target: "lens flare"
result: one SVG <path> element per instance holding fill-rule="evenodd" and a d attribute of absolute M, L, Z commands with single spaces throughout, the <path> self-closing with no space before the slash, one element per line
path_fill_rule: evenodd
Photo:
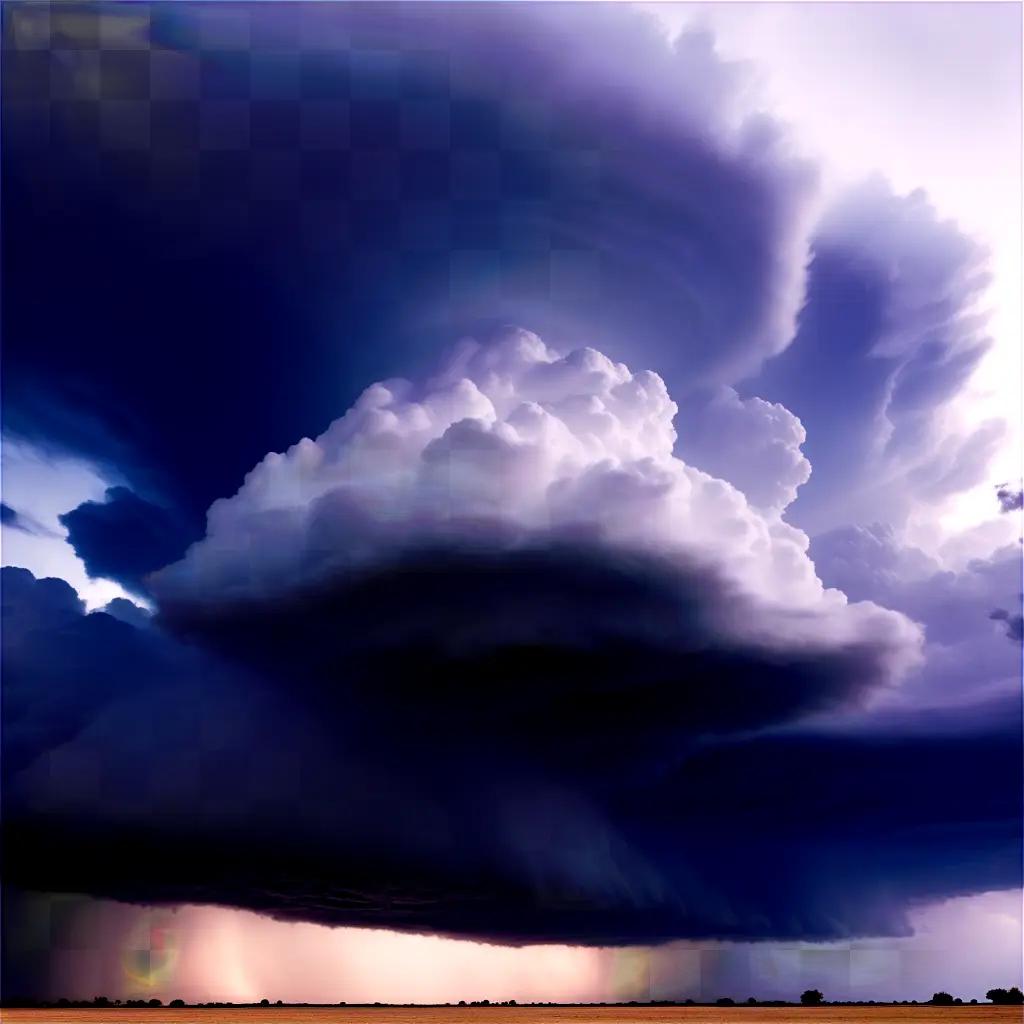
<path fill-rule="evenodd" d="M 164 913 L 148 913 L 133 927 L 122 954 L 122 965 L 126 979 L 133 985 L 149 993 L 161 987 L 171 980 L 179 955 L 179 942 L 178 929 L 171 915 Z"/>

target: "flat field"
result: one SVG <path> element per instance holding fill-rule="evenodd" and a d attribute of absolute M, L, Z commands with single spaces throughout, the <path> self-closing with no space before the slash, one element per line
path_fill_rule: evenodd
<path fill-rule="evenodd" d="M 829 1006 L 817 1008 L 779 1007 L 472 1007 L 366 1008 L 296 1007 L 244 1008 L 8 1010 L 0 1011 L 4 1024 L 255 1024 L 455 1024 L 647 1024 L 889 1024 L 1007 1024 L 1024 1021 L 1024 1007 L 987 1005 L 943 1007 L 922 1006 Z"/>

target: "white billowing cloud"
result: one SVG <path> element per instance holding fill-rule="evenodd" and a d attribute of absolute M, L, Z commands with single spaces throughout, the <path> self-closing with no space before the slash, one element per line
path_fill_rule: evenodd
<path fill-rule="evenodd" d="M 798 488 L 811 477 L 811 465 L 800 448 L 806 439 L 806 432 L 799 418 L 782 405 L 758 398 L 742 399 L 733 388 L 723 387 L 715 392 L 703 404 L 682 411 L 683 427 L 681 446 L 683 456 L 706 471 L 728 480 L 742 491 L 751 505 L 766 513 L 781 513 L 796 497 Z"/>
<path fill-rule="evenodd" d="M 439 375 L 421 384 L 396 379 L 374 384 L 316 440 L 303 439 L 284 454 L 270 453 L 248 474 L 239 492 L 209 509 L 207 534 L 179 563 L 158 573 L 153 582 L 164 601 L 200 604 L 264 597 L 382 561 L 423 545 L 454 543 L 510 546 L 552 539 L 583 540 L 708 566 L 759 609 L 736 628 L 757 640 L 847 644 L 870 641 L 890 646 L 900 667 L 914 660 L 920 636 L 904 616 L 865 602 L 850 604 L 841 592 L 823 587 L 807 554 L 808 537 L 773 514 L 763 514 L 735 487 L 687 464 L 674 455 L 676 406 L 658 374 L 634 371 L 586 347 L 562 356 L 529 331 L 510 329 L 488 346 L 465 340 Z M 742 416 L 766 420 L 797 451 L 803 428 L 779 406 L 743 405 Z M 806 472 L 806 460 L 789 455 L 781 462 L 782 483 L 764 489 L 778 505 Z"/>

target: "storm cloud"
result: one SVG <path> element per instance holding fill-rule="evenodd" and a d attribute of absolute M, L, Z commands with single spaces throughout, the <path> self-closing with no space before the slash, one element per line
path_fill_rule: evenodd
<path fill-rule="evenodd" d="M 90 614 L 66 582 L 3 569 L 4 878 L 19 887 L 147 902 L 241 906 L 287 919 L 447 933 L 504 942 L 634 943 L 689 938 L 825 940 L 906 933 L 912 905 L 1021 884 L 1019 648 L 1019 549 L 1007 548 L 953 572 L 872 518 L 901 522 L 913 502 L 936 503 L 978 482 L 1004 428 L 997 419 L 957 433 L 942 417 L 985 353 L 986 254 L 917 193 L 899 197 L 877 180 L 844 195 L 812 226 L 816 174 L 778 123 L 743 106 L 745 68 L 720 59 L 708 32 L 687 31 L 673 43 L 639 10 L 555 5 L 291 4 L 111 6 L 95 16 L 46 11 L 47 51 L 30 4 L 13 13 L 4 40 L 4 232 L 20 257 L 6 268 L 4 431 L 83 456 L 122 485 L 63 514 L 69 540 L 89 571 L 153 601 L 153 616 L 122 600 Z M 86 42 L 101 35 L 133 44 L 104 50 L 102 75 L 90 74 Z"/>
<path fill-rule="evenodd" d="M 906 617 L 821 586 L 799 533 L 673 455 L 675 406 L 657 375 L 632 371 L 591 349 L 561 355 L 528 332 L 510 329 L 486 344 L 464 343 L 432 377 L 374 385 L 321 436 L 264 459 L 208 516 L 208 534 L 179 562 L 148 578 L 159 614 L 134 626 L 105 614 L 84 615 L 67 586 L 18 574 L 9 593 L 34 648 L 10 659 L 12 721 L 30 723 L 33 693 L 101 700 L 89 713 L 74 705 L 58 722 L 23 728 L 17 760 L 5 759 L 6 868 L 18 885 L 148 902 L 211 902 L 247 907 L 284 918 L 443 932 L 510 942 L 626 943 L 681 938 L 819 938 L 902 933 L 911 902 L 1015 883 L 1013 786 L 1003 773 L 1016 741 L 984 714 L 969 735 L 872 730 L 870 704 L 917 664 L 918 631 Z M 907 810 L 921 785 L 948 787 L 956 813 L 984 821 L 948 860 L 952 832 L 923 843 L 919 829 L 941 823 L 933 803 Z M 856 835 L 813 801 L 853 771 L 876 798 L 859 802 Z M 82 637 L 74 662 L 105 667 L 107 686 L 74 690 L 75 663 L 39 657 L 55 633 Z M 770 764 L 777 829 L 750 816 Z M 845 709 L 858 725 L 836 739 L 811 722 Z M 991 795 L 968 808 L 977 786 Z"/>
<path fill-rule="evenodd" d="M 3 147 L 8 233 L 21 258 L 9 268 L 4 428 L 113 467 L 137 492 L 176 506 L 201 530 L 203 512 L 263 453 L 320 430 L 365 382 L 430 365 L 452 338 L 503 322 L 526 323 L 575 347 L 588 344 L 662 366 L 675 388 L 736 378 L 786 346 L 800 301 L 814 168 L 794 157 L 782 127 L 741 107 L 745 69 L 719 59 L 709 34 L 693 31 L 671 45 L 650 18 L 634 10 L 594 7 L 582 20 L 569 8 L 514 4 L 227 4 L 214 12 L 187 5 L 146 5 L 46 20 L 44 37 L 60 41 L 63 49 L 39 49 L 39 20 L 27 6 L 14 13 L 5 42 L 5 129 L 18 144 Z M 106 53 L 98 83 L 84 70 L 75 33 L 101 32 L 133 40 L 133 47 Z M 44 111 L 31 100 L 43 65 L 57 82 Z M 63 280 L 62 302 L 52 303 L 43 281 Z M 104 132 L 90 133 L 89 110 Z"/>
<path fill-rule="evenodd" d="M 703 649 L 651 665 L 637 678 L 629 647 L 620 663 L 534 647 L 460 675 L 455 657 L 418 659 L 380 666 L 379 692 L 296 657 L 294 666 L 253 649 L 247 670 L 228 669 L 151 627 L 141 629 L 75 608 L 63 589 L 5 571 L 5 618 L 20 618 L 43 647 L 74 635 L 87 648 L 72 661 L 9 661 L 4 713 L 22 739 L 5 745 L 5 877 L 17 885 L 145 902 L 208 902 L 246 907 L 284 918 L 441 932 L 504 941 L 638 942 L 683 937 L 824 938 L 905 932 L 904 909 L 914 901 L 1013 885 L 1019 881 L 1019 741 L 1007 709 L 956 730 L 910 725 L 821 733 L 808 726 L 758 738 L 748 727 L 797 712 L 791 699 L 801 685 L 814 694 L 861 682 L 856 659 L 794 657 L 789 665 L 756 651 Z M 59 726 L 25 721 L 41 690 L 63 711 Z M 103 666 L 107 686 L 75 691 L 70 684 L 88 665 Z M 518 671 L 548 670 L 564 664 L 555 688 L 524 682 Z M 575 578 L 591 609 L 600 605 L 593 569 Z M 180 674 L 154 677 L 153 665 L 179 663 Z M 387 582 L 390 594 L 409 583 L 408 572 Z M 658 679 L 658 670 L 673 666 L 682 677 Z M 557 565 L 563 595 L 570 590 L 564 565 Z M 429 592 L 466 582 L 458 574 Z"/>
<path fill-rule="evenodd" d="M 879 642 L 893 650 L 893 678 L 915 658 L 917 632 L 907 620 L 867 601 L 850 605 L 841 592 L 824 589 L 806 553 L 808 538 L 774 515 L 764 515 L 729 484 L 696 470 L 674 454 L 676 405 L 657 373 L 632 370 L 589 347 L 562 354 L 529 331 L 508 327 L 484 344 L 466 339 L 433 374 L 420 381 L 398 379 L 374 384 L 317 439 L 302 439 L 285 453 L 269 453 L 247 476 L 238 493 L 211 506 L 206 535 L 180 562 L 152 575 L 150 583 L 163 608 L 187 618 L 191 609 L 282 598 L 299 588 L 373 566 L 421 548 L 456 546 L 507 551 L 575 539 L 611 552 L 636 551 L 667 564 L 697 562 L 735 589 L 755 612 L 734 618 L 735 634 L 760 641 L 769 636 L 786 643 L 858 644 Z"/>

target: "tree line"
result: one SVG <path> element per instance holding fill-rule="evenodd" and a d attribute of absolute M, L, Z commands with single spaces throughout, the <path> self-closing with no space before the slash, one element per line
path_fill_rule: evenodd
<path fill-rule="evenodd" d="M 62 998 L 54 1002 L 38 1001 L 15 1001 L 4 1003 L 10 1006 L 38 1007 L 99 1008 L 124 1007 L 128 1008 L 163 1007 L 163 1003 L 159 998 L 122 1000 L 99 996 L 91 1000 L 71 1000 Z M 800 1004 L 804 1006 L 845 1005 L 919 1005 L 918 1000 L 886 1001 L 842 1000 L 827 1002 L 821 990 L 809 989 L 800 994 Z M 1024 1005 L 1024 994 L 1018 986 L 1008 988 L 992 988 L 986 994 L 986 1000 L 995 1005 Z M 200 1007 L 260 1006 L 265 1007 L 286 1005 L 279 999 L 273 1005 L 267 997 L 256 1003 L 204 1002 L 189 1004 L 177 997 L 166 1005 L 172 1008 L 183 1008 L 189 1005 Z M 738 1002 L 730 997 L 722 997 L 707 1005 L 730 1006 L 754 1005 L 771 1006 L 793 1005 L 783 1000 L 758 1000 L 751 996 L 744 1002 Z M 649 1005 L 654 1006 L 701 1005 L 691 998 L 683 1000 L 632 1000 L 626 1003 L 594 1003 L 585 1005 Z M 945 991 L 935 992 L 927 1003 L 936 1006 L 964 1005 L 964 1000 Z M 494 1001 L 484 999 L 471 1001 L 461 1000 L 456 1004 L 461 1007 L 517 1006 L 516 1000 Z M 550 1006 L 569 1005 L 551 1002 L 540 1002 L 526 1005 Z M 372 1004 L 351 1004 L 381 1006 L 390 1004 L 377 1002 Z M 979 1000 L 971 998 L 968 1003 L 975 1006 Z M 292 1005 L 313 1005 L 309 1004 L 287 1004 Z M 339 1005 L 349 1005 L 342 1001 Z"/>

